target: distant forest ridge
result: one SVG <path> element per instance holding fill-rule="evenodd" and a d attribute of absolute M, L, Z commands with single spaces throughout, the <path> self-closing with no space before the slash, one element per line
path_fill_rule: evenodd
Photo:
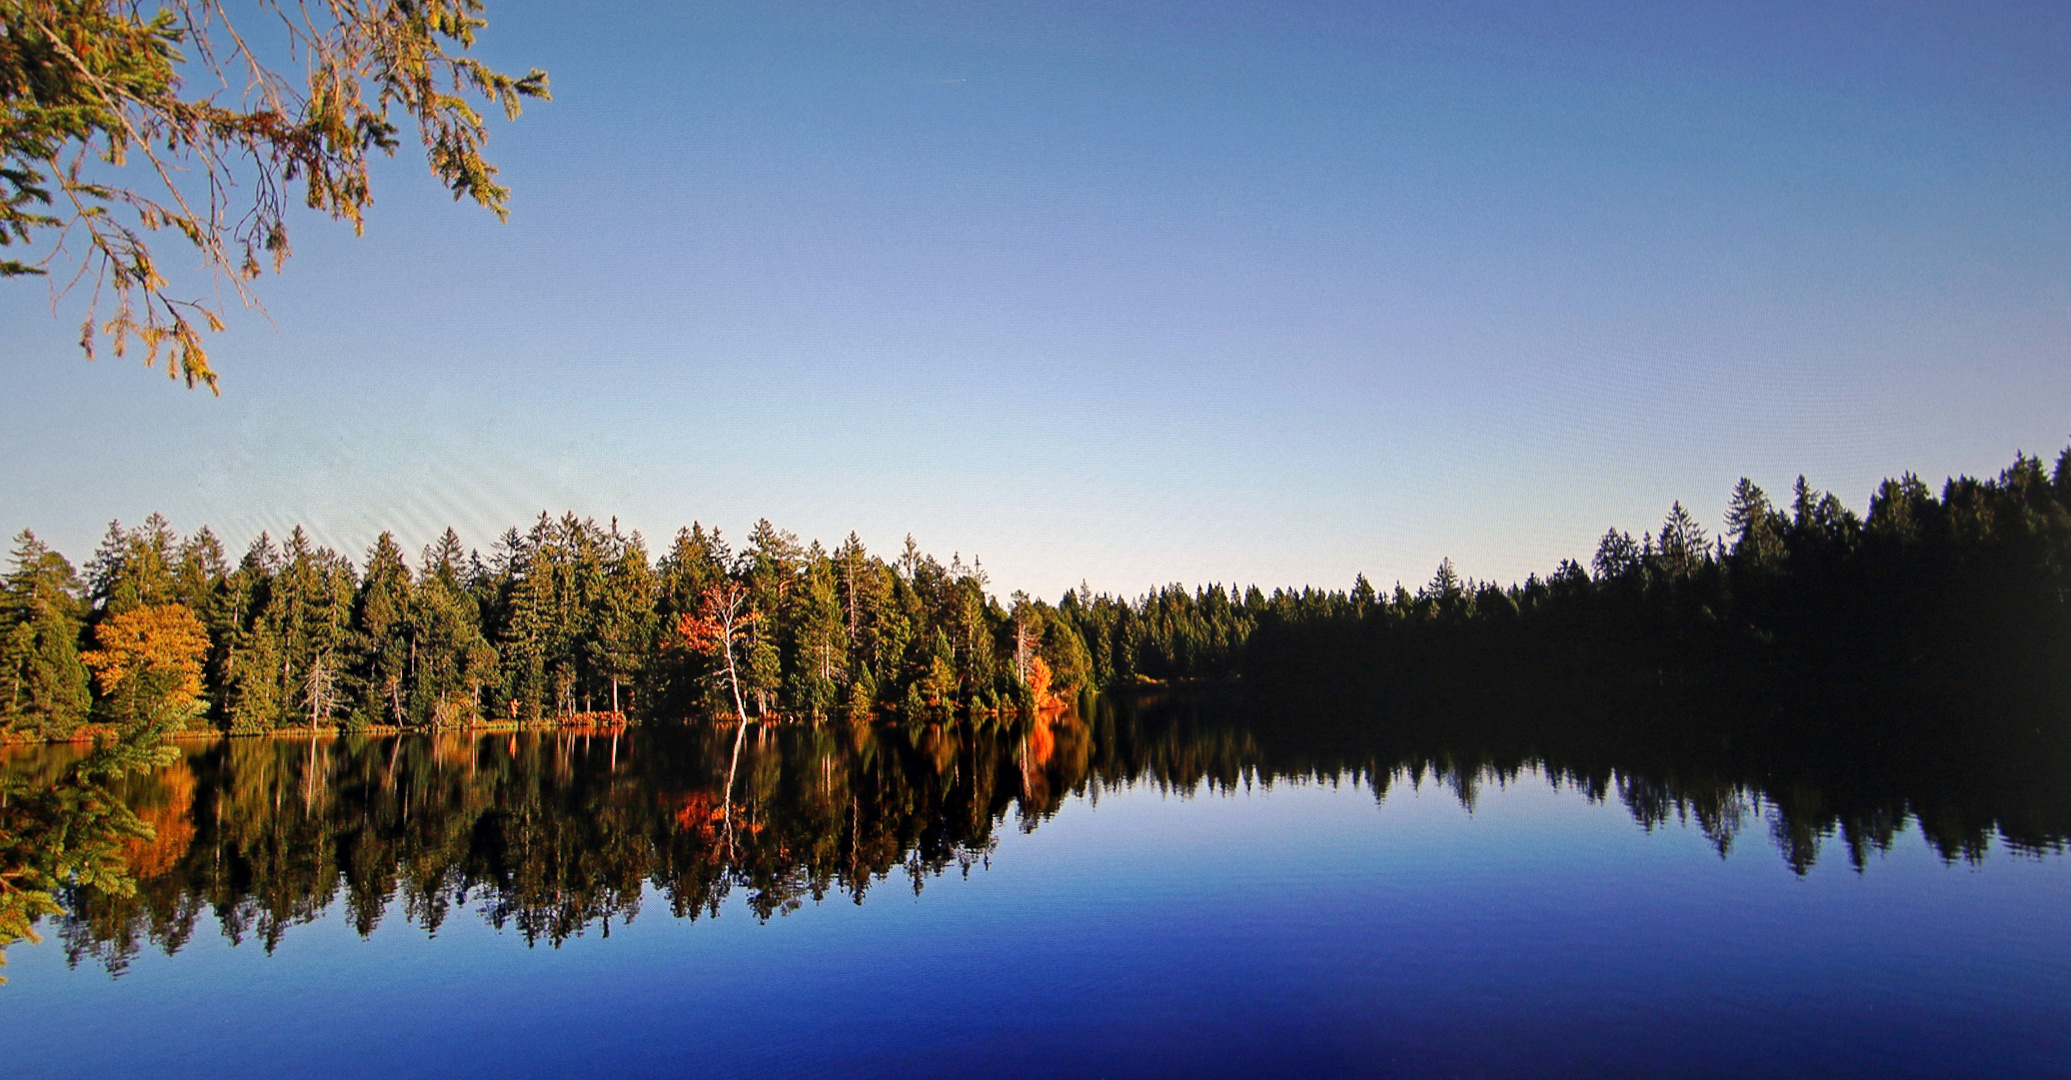
<path fill-rule="evenodd" d="M 262 534 L 234 563 L 208 528 L 182 538 L 157 514 L 135 529 L 114 524 L 82 572 L 27 531 L 18 535 L 0 604 L 0 732 L 16 738 L 64 738 L 88 726 L 210 726 L 236 734 L 290 728 L 693 719 L 731 715 L 809 722 L 890 715 L 914 722 L 1021 715 L 1089 691 L 1235 677 L 1260 690 L 1334 682 L 1396 709 L 1439 686 L 1478 693 L 1491 685 L 1745 685 L 1749 671 L 1792 684 L 1959 685 L 2065 672 L 2071 659 L 2071 448 L 2053 466 L 2022 454 L 1996 478 L 1954 477 L 1937 493 L 1912 474 L 1882 483 L 1863 517 L 1801 479 L 1781 505 L 1745 478 L 1733 490 L 1724 531 L 1714 538 L 1677 503 L 1655 533 L 1606 532 L 1588 566 L 1572 561 L 1511 586 L 1462 579 L 1448 561 L 1417 591 L 1377 592 L 1362 574 L 1349 590 L 1167 587 L 1131 599 L 1079 589 L 1056 600 L 990 594 L 980 568 L 906 549 L 887 560 L 851 536 L 833 549 L 759 522 L 738 549 L 700 525 L 679 531 L 657 560 L 639 536 L 569 514 L 506 532 L 489 553 L 467 550 L 451 529 L 413 560 L 384 532 L 358 564 L 294 531 L 281 542 Z"/>

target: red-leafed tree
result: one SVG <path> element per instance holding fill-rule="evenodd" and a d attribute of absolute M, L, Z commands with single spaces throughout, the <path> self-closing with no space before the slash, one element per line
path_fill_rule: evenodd
<path fill-rule="evenodd" d="M 722 580 L 705 587 L 701 594 L 697 611 L 680 616 L 675 628 L 678 647 L 711 657 L 722 665 L 728 679 L 738 718 L 745 727 L 747 721 L 736 659 L 736 643 L 760 617 L 753 608 L 747 589 L 736 581 Z"/>

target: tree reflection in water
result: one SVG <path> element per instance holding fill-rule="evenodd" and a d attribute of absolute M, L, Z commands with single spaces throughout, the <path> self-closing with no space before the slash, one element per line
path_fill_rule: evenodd
<path fill-rule="evenodd" d="M 339 905 L 359 934 L 370 934 L 399 899 L 407 921 L 433 935 L 461 908 L 536 945 L 629 921 L 658 901 L 680 920 L 716 914 L 735 893 L 759 920 L 838 894 L 858 903 L 893 878 L 919 893 L 930 879 L 986 864 L 1004 827 L 1033 830 L 1070 799 L 1134 785 L 1190 794 L 1308 781 L 1361 785 L 1383 801 L 1396 785 L 1444 784 L 1470 808 L 1484 786 L 1535 774 L 1594 802 L 1618 798 L 1642 827 L 1692 822 L 1723 855 L 1762 826 L 1793 870 L 1806 872 L 1835 835 L 1858 870 L 1913 824 L 1947 861 L 1981 859 L 1995 840 L 2014 853 L 2061 852 L 2071 832 L 2071 799 L 2057 782 L 2063 757 L 2031 747 L 1985 751 L 1767 756 L 1748 748 L 1704 751 L 1490 730 L 1441 738 L 1376 727 L 1186 699 L 1124 703 L 1087 699 L 1079 711 L 991 726 L 754 726 L 745 735 L 730 804 L 725 791 L 737 732 L 730 726 L 393 737 L 258 738 L 181 744 L 171 763 L 97 781 L 113 797 L 99 827 L 97 870 L 60 883 L 58 932 L 73 963 L 90 958 L 118 974 L 145 947 L 177 952 L 208 919 L 232 941 L 259 940 L 269 951 L 292 928 Z M 79 749 L 18 750 L 6 761 L 14 858 L 21 859 L 24 797 L 82 785 Z"/>

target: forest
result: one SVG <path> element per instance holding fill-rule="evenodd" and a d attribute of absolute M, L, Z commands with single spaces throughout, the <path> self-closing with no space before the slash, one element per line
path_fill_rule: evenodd
<path fill-rule="evenodd" d="M 1677 502 L 1656 532 L 1607 531 L 1587 567 L 1574 560 L 1510 586 L 1462 578 L 1447 561 L 1419 588 L 1379 592 L 1361 575 L 1348 590 L 1168 586 L 1131 599 L 1079 588 L 1055 600 L 990 594 L 982 565 L 924 555 L 911 539 L 889 560 L 850 536 L 832 550 L 759 521 L 739 548 L 700 524 L 679 531 L 657 559 L 640 534 L 566 514 L 507 531 L 485 555 L 449 531 L 413 559 L 385 532 L 358 563 L 295 530 L 282 540 L 261 534 L 235 561 L 207 527 L 183 538 L 158 515 L 131 529 L 114 523 L 83 569 L 22 531 L 0 594 L 0 733 L 21 742 L 158 727 L 242 734 L 286 730 L 444 729 L 456 726 L 681 722 L 716 717 L 805 723 L 881 719 L 914 723 L 1026 715 L 1096 692 L 1188 683 L 1239 684 L 1255 695 L 1293 697 L 1316 690 L 1398 717 L 1530 703 L 1563 694 L 1658 710 L 1702 693 L 1717 715 L 1957 701 L 2062 722 L 2071 647 L 2071 448 L 2053 466 L 2024 454 L 1995 478 L 1949 478 L 1938 494 L 1913 474 L 1882 482 L 1862 516 L 1800 478 L 1783 505 L 1743 478 L 1715 538 Z"/>

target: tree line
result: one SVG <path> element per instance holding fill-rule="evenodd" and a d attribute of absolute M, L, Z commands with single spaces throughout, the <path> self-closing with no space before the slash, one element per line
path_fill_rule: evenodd
<path fill-rule="evenodd" d="M 282 542 L 262 533 L 234 563 L 208 527 L 182 538 L 157 514 L 135 529 L 114 522 L 83 572 L 24 530 L 4 584 L 5 653 L 0 655 L 0 724 L 20 737 L 65 738 L 89 722 L 131 728 L 167 708 L 234 734 L 317 727 L 439 728 L 466 723 L 733 715 L 818 721 L 889 714 L 914 719 L 985 716 L 1051 707 L 1082 692 L 1146 679 L 1228 674 L 1263 601 L 1254 588 L 1249 606 L 1219 586 L 1191 593 L 1175 585 L 1131 603 L 1080 589 L 1056 605 L 1018 593 L 1001 602 L 980 563 L 925 555 L 911 539 L 888 561 L 852 535 L 832 550 L 760 521 L 739 549 L 702 524 L 681 530 L 657 560 L 639 534 L 579 517 L 541 515 L 528 531 L 508 530 L 488 554 L 465 548 L 451 529 L 412 562 L 390 533 L 381 534 L 360 563 L 312 542 L 299 526 Z"/>
<path fill-rule="evenodd" d="M 2060 701 L 2071 637 L 2071 448 L 2051 468 L 2024 454 L 1996 478 L 1954 477 L 1937 494 L 1912 474 L 1881 484 L 1863 517 L 1800 478 L 1784 506 L 1744 478 L 1733 490 L 1723 533 L 1714 538 L 1677 502 L 1657 532 L 1607 531 L 1588 567 L 1574 561 L 1511 586 L 1464 579 L 1445 561 L 1423 587 L 1380 593 L 1361 575 L 1349 590 L 1169 586 L 1131 599 L 1078 588 L 1057 600 L 991 594 L 982 565 L 924 555 L 911 538 L 893 559 L 869 552 L 853 533 L 832 550 L 759 521 L 739 548 L 699 524 L 679 531 L 658 559 L 640 535 L 569 514 L 507 531 L 487 554 L 466 548 L 451 529 L 413 560 L 384 532 L 357 564 L 295 529 L 283 542 L 262 534 L 234 563 L 209 528 L 182 538 L 158 515 L 133 529 L 114 524 L 82 572 L 24 530 L 0 593 L 0 727 L 17 738 L 65 738 L 91 722 L 126 731 L 173 716 L 228 732 L 707 717 L 812 721 L 889 716 L 915 721 L 1011 715 L 1054 707 L 1086 691 L 1236 677 L 1266 693 L 1327 685 L 1397 710 L 1484 699 L 1493 690 L 1788 686 L 1794 695 L 1855 695 L 1868 685 L 2032 686 Z"/>
<path fill-rule="evenodd" d="M 209 528 L 182 538 L 156 514 L 136 529 L 114 524 L 82 572 L 26 531 L 19 535 L 4 586 L 5 653 L 0 658 L 0 722 L 16 735 L 62 739 L 89 722 L 129 729 L 168 709 L 235 734 L 316 727 L 440 728 L 464 723 L 703 715 L 820 720 L 890 713 L 911 717 L 982 716 L 1049 705 L 1090 687 L 1116 668 L 1103 648 L 1101 675 L 1065 610 L 1017 593 L 1006 606 L 987 591 L 983 567 L 955 557 L 946 565 L 911 542 L 890 561 L 867 550 L 853 535 L 832 551 L 760 521 L 738 551 L 716 529 L 684 528 L 657 560 L 640 535 L 572 515 L 541 516 L 528 531 L 509 530 L 487 554 L 465 548 L 451 529 L 411 561 L 389 533 L 381 534 L 360 564 L 311 541 L 299 526 L 281 543 L 263 533 L 234 564 Z M 1168 648 L 1144 650 L 1149 667 L 1169 670 Z"/>

